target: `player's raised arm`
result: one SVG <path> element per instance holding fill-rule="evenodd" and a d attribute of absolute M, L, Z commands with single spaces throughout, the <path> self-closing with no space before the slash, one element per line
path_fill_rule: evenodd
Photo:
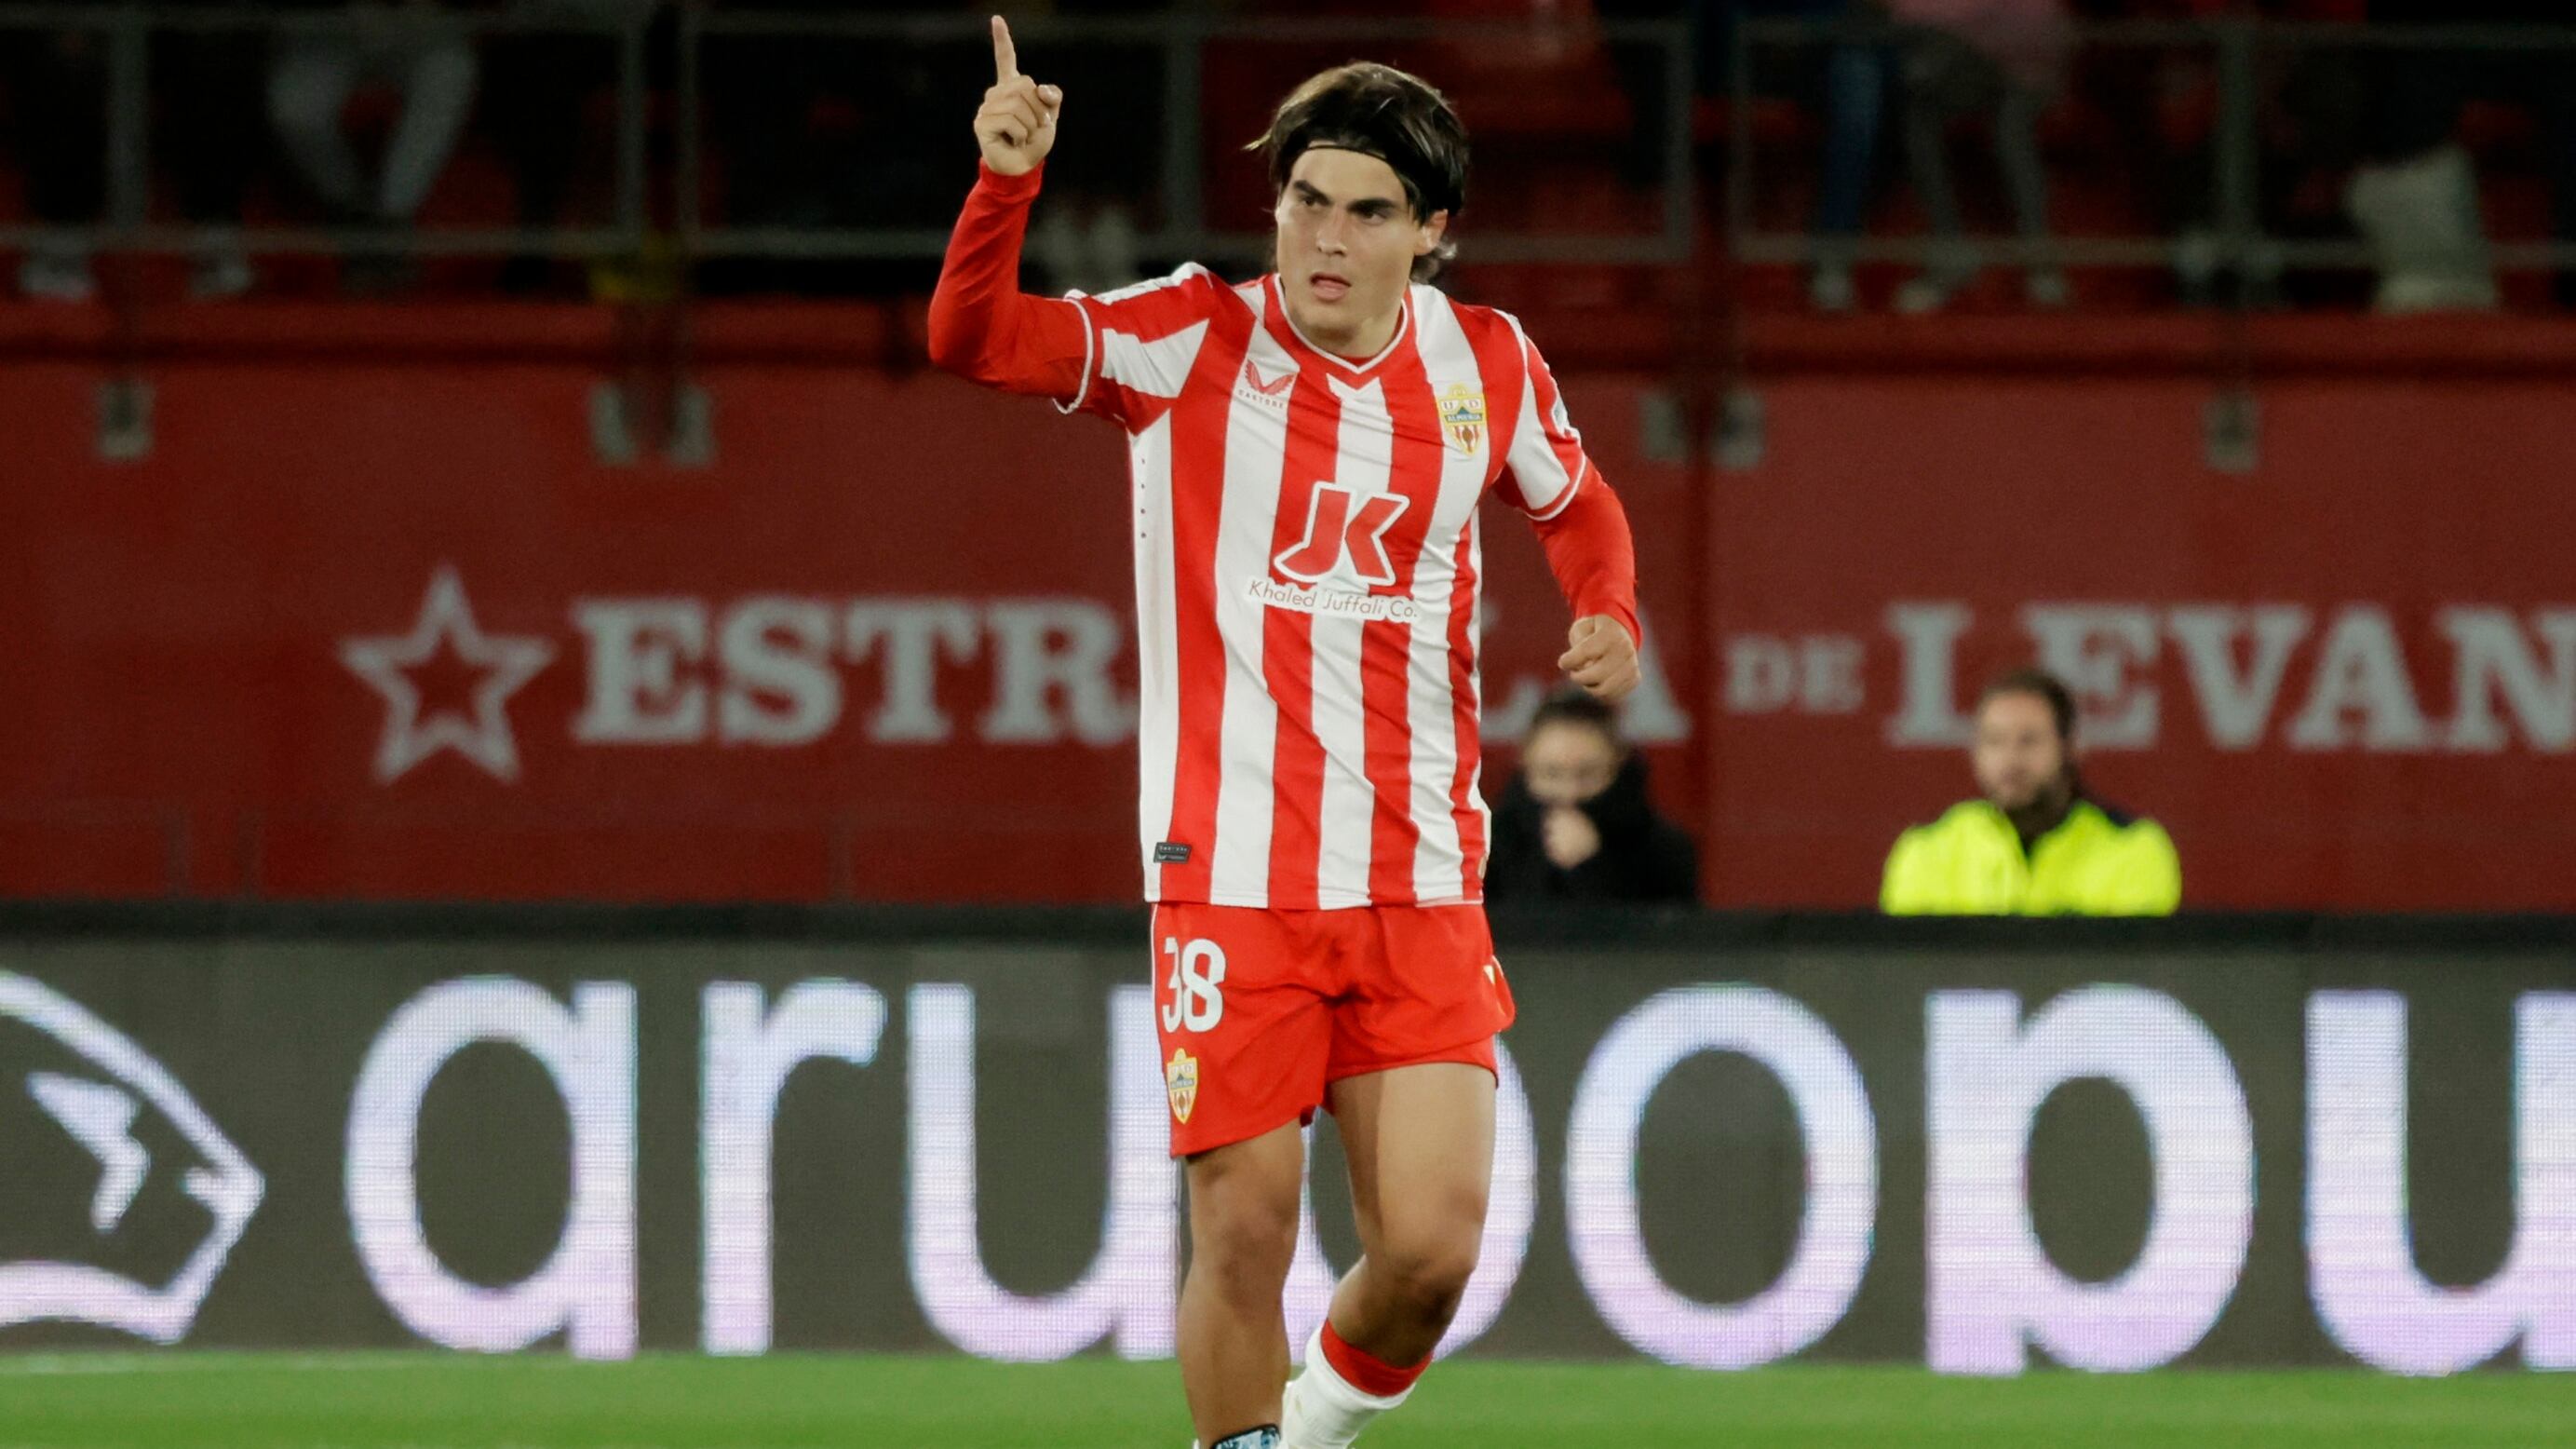
<path fill-rule="evenodd" d="M 1014 43 L 1005 20 L 997 15 L 990 20 L 996 75 L 995 83 L 987 90 L 974 122 L 974 131 L 986 166 L 1000 176 L 1016 176 L 1028 173 L 1043 161 L 1053 147 L 1063 92 L 1053 84 L 1042 85 L 1020 72 Z"/>
<path fill-rule="evenodd" d="M 969 195 L 949 244 L 929 313 L 929 351 L 935 365 L 987 386 L 1067 400 L 1082 396 L 1093 341 L 1079 309 L 1070 302 L 1024 295 L 1018 289 L 1018 270 L 1029 210 L 1039 190 L 1041 164 L 1054 144 L 1062 91 L 1022 75 L 1008 26 L 998 15 L 991 21 L 996 77 L 974 117 L 973 131 L 983 159 L 982 175 Z"/>

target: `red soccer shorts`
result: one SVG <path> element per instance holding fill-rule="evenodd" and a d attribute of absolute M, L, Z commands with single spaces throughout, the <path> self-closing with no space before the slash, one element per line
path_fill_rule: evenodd
<path fill-rule="evenodd" d="M 1311 1121 L 1333 1081 L 1401 1066 L 1454 1061 L 1495 1069 L 1494 1037 L 1514 1021 L 1515 1010 L 1480 904 L 1291 911 L 1169 902 L 1155 908 L 1156 1007 L 1176 1158 L 1260 1136 L 1286 1123 Z"/>

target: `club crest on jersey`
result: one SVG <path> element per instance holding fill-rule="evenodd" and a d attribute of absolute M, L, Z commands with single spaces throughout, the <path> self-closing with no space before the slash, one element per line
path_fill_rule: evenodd
<path fill-rule="evenodd" d="M 1168 1096 L 1172 1113 L 1179 1123 L 1186 1125 L 1193 1111 L 1200 1081 L 1199 1062 L 1183 1048 L 1176 1048 L 1165 1070 Z"/>
<path fill-rule="evenodd" d="M 1462 383 L 1453 385 L 1438 395 L 1437 402 L 1442 429 L 1450 446 L 1463 455 L 1474 456 L 1482 447 L 1487 419 L 1484 394 L 1480 390 Z"/>

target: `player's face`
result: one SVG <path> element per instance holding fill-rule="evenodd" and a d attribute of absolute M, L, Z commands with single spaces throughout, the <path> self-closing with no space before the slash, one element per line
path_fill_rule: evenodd
<path fill-rule="evenodd" d="M 1523 747 L 1523 772 L 1531 795 L 1543 805 L 1577 805 L 1603 793 L 1616 777 L 1622 757 L 1615 743 L 1598 730 L 1582 724 L 1552 723 L 1536 729 Z"/>
<path fill-rule="evenodd" d="M 1989 802 L 2007 812 L 2030 808 L 2060 789 L 2067 767 L 2067 753 L 2048 702 L 2036 695 L 2004 692 L 1986 701 L 1978 714 L 1972 760 L 1979 789 Z"/>
<path fill-rule="evenodd" d="M 1447 212 L 1417 219 L 1409 208 L 1401 180 L 1386 161 L 1357 152 L 1319 147 L 1301 153 L 1278 200 L 1275 263 L 1292 320 L 1309 339 L 1338 351 L 1368 340 L 1383 346 L 1407 287 L 1415 259 L 1432 251 L 1446 227 Z"/>

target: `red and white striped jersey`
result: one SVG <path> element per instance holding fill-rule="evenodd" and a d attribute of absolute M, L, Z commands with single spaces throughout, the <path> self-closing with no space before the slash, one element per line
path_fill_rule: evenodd
<path fill-rule="evenodd" d="M 1512 317 L 1413 286 L 1395 337 L 1377 357 L 1353 363 L 1306 342 L 1287 316 L 1275 276 L 1231 287 L 1196 265 L 1117 293 L 1075 298 L 1085 327 L 1080 382 L 1066 406 L 1114 418 L 1129 432 L 1141 674 L 1139 822 L 1148 899 L 1277 908 L 1325 908 L 1479 901 L 1489 825 L 1479 786 L 1478 600 L 1482 573 L 1477 506 L 1489 488 L 1540 520 L 1557 515 L 1598 482 L 1545 364 Z M 1624 618 L 1633 607 L 1624 578 L 1611 591 Z"/>

